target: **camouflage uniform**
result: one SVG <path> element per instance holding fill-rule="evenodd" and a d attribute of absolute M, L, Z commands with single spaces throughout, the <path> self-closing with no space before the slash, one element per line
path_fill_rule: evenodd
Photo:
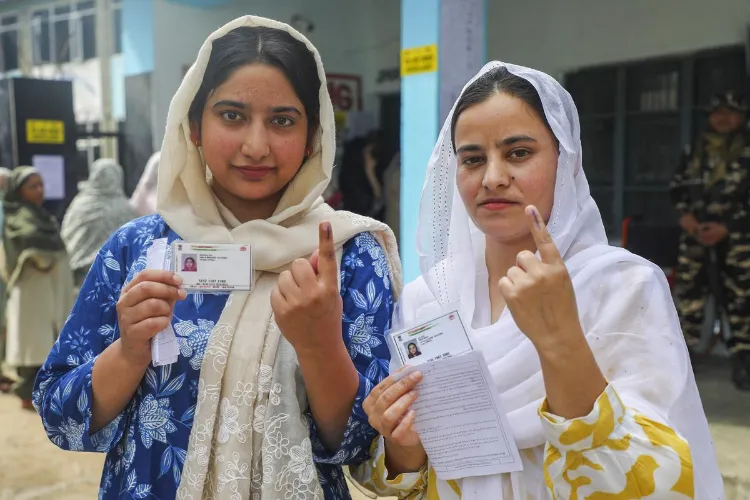
<path fill-rule="evenodd" d="M 719 272 L 718 281 L 719 300 L 727 312 L 732 334 L 728 347 L 733 354 L 744 350 L 750 356 L 750 136 L 745 130 L 723 137 L 709 133 L 702 135 L 693 148 L 687 147 L 682 162 L 670 186 L 670 194 L 673 203 L 681 214 L 693 214 L 700 223 L 715 222 L 726 225 L 730 235 L 715 247 Z M 696 346 L 700 339 L 704 318 L 704 309 L 709 291 L 710 279 L 707 269 L 708 249 L 689 233 L 683 231 L 680 240 L 676 287 L 677 307 L 688 346 Z M 719 148 L 724 153 L 720 158 L 713 154 L 718 140 L 725 141 Z"/>

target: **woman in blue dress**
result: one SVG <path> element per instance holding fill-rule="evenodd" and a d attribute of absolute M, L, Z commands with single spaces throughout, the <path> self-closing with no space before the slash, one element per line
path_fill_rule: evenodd
<path fill-rule="evenodd" d="M 328 208 L 320 199 L 332 173 L 334 150 L 334 116 L 319 55 L 309 41 L 284 23 L 246 16 L 227 24 L 208 38 L 171 103 L 162 149 L 157 200 L 158 214 L 131 221 L 112 236 L 99 253 L 59 339 L 37 378 L 34 402 L 50 439 L 62 449 L 107 452 L 99 498 L 202 499 L 349 499 L 341 466 L 364 461 L 374 434 L 360 403 L 387 374 L 388 351 L 383 336 L 401 285 L 395 240 L 386 225 Z M 212 243 L 231 242 L 252 244 L 254 274 L 253 291 L 230 294 L 186 293 L 174 273 L 147 267 L 147 251 L 156 240 Z M 156 366 L 152 363 L 151 339 L 171 324 L 181 353 L 176 363 Z"/>

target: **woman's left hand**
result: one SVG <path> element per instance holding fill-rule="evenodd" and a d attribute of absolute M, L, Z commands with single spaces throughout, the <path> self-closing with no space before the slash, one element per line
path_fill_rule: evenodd
<path fill-rule="evenodd" d="M 319 355 L 330 351 L 330 347 L 336 343 L 342 343 L 342 316 L 343 306 L 338 283 L 339 274 L 331 225 L 327 221 L 319 225 L 319 250 L 308 260 L 299 258 L 293 262 L 290 269 L 282 272 L 271 295 L 271 303 L 275 316 L 275 320 L 283 335 L 292 345 L 300 356 L 310 353 Z"/>
<path fill-rule="evenodd" d="M 569 339 L 578 341 L 583 335 L 579 319 L 573 285 L 559 251 L 551 237 L 536 207 L 528 206 L 525 210 L 530 230 L 536 244 L 541 260 L 531 251 L 523 251 L 518 254 L 516 263 L 499 282 L 500 291 L 518 327 L 531 341 L 538 351 L 555 349 L 556 345 Z"/>

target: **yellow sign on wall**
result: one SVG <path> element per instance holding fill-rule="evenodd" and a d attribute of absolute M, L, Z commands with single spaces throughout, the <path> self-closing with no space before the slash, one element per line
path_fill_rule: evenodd
<path fill-rule="evenodd" d="M 401 50 L 401 76 L 404 77 L 422 73 L 436 72 L 438 68 L 438 48 L 436 44 L 431 45 L 404 49 Z"/>
<path fill-rule="evenodd" d="M 65 141 L 65 127 L 63 121 L 53 120 L 47 120 L 31 119 L 26 121 L 26 142 L 30 144 L 63 144 Z"/>

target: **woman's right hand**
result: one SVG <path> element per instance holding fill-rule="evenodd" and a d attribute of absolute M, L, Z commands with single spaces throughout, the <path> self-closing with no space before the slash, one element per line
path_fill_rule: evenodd
<path fill-rule="evenodd" d="M 186 296 L 186 291 L 178 287 L 182 281 L 175 273 L 162 270 L 148 269 L 141 272 L 127 285 L 123 288 L 116 306 L 120 333 L 120 340 L 124 353 L 130 362 L 138 366 L 147 366 L 151 359 L 151 339 L 170 324 L 173 314 L 174 306 L 177 300 L 183 300 Z"/>
<path fill-rule="evenodd" d="M 368 416 L 370 425 L 385 438 L 386 450 L 386 462 L 389 472 L 389 476 L 402 473 L 419 471 L 426 461 L 427 457 L 418 435 L 413 428 L 416 415 L 411 406 L 417 398 L 416 385 L 422 380 L 422 375 L 418 370 L 396 381 L 393 375 L 387 378 L 375 387 L 363 403 L 363 408 Z"/>

